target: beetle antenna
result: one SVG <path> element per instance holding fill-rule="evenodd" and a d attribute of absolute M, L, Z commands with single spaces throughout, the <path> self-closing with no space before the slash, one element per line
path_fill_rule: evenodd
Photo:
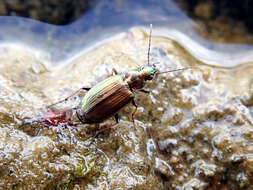
<path fill-rule="evenodd" d="M 150 50 L 151 42 L 152 28 L 152 24 L 150 24 L 150 29 L 149 40 L 148 53 L 148 65 L 151 65 L 149 64 L 150 62 L 150 58 L 149 60 L 150 54 Z"/>
<path fill-rule="evenodd" d="M 188 68 L 183 68 L 172 70 L 162 72 L 158 72 L 156 73 L 157 75 L 171 72 L 180 71 L 190 69 L 193 67 L 186 67 Z"/>

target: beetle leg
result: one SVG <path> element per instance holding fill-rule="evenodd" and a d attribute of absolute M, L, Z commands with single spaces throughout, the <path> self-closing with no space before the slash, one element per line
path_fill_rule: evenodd
<path fill-rule="evenodd" d="M 111 126 L 108 127 L 100 130 L 97 132 L 93 138 L 96 138 L 98 135 L 99 134 L 113 127 L 119 123 L 119 117 L 120 119 L 119 114 L 115 114 L 114 118 L 115 118 L 116 123 Z"/>
<path fill-rule="evenodd" d="M 135 109 L 132 113 L 132 120 L 134 127 L 135 125 L 134 120 L 134 116 L 136 112 L 138 107 L 135 101 L 134 100 L 133 98 L 132 103 L 135 107 Z"/>
<path fill-rule="evenodd" d="M 118 73 L 116 69 L 114 67 L 112 70 L 112 76 L 115 75 L 119 74 Z"/>
<path fill-rule="evenodd" d="M 92 88 L 89 88 L 83 87 L 79 89 L 70 94 L 69 96 L 64 99 L 52 104 L 46 107 L 49 108 L 55 105 L 66 101 L 73 96 L 78 93 L 82 90 L 86 90 L 87 91 L 91 89 Z"/>
<path fill-rule="evenodd" d="M 119 114 L 117 114 L 114 116 L 116 123 L 119 123 L 119 117 L 120 119 Z"/>
<path fill-rule="evenodd" d="M 101 129 L 98 131 L 96 133 L 92 138 L 90 144 L 89 145 L 93 144 L 94 140 L 96 139 L 98 135 L 106 131 L 107 130 L 112 128 L 116 126 L 118 123 L 116 123 L 112 125 L 103 129 Z"/>
<path fill-rule="evenodd" d="M 149 91 L 144 89 L 140 89 L 139 91 L 144 93 L 148 93 L 147 94 L 151 92 Z"/>

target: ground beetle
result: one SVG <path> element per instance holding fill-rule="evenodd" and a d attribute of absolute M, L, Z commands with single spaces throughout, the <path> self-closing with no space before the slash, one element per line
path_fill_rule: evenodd
<path fill-rule="evenodd" d="M 84 97 L 80 105 L 76 109 L 76 114 L 78 118 L 81 122 L 85 124 L 100 123 L 105 120 L 113 116 L 118 124 L 119 118 L 118 112 L 128 104 L 132 103 L 135 109 L 132 113 L 132 120 L 134 124 L 134 115 L 137 109 L 137 105 L 134 99 L 135 95 L 132 91 L 137 90 L 148 93 L 148 92 L 143 89 L 146 81 L 152 80 L 154 76 L 159 74 L 187 69 L 185 68 L 167 71 L 163 72 L 159 72 L 156 68 L 154 64 L 150 65 L 149 59 L 151 39 L 152 25 L 150 25 L 150 30 L 148 52 L 148 64 L 137 68 L 130 71 L 124 74 L 118 74 L 114 68 L 113 73 L 114 75 L 104 80 L 91 88 L 81 88 L 76 91 L 66 98 L 54 104 L 50 105 L 50 107 L 57 104 L 68 100 L 68 99 L 82 90 L 86 90 L 87 92 Z"/>

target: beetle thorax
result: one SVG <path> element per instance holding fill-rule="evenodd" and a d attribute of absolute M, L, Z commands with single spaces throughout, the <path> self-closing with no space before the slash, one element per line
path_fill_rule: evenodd
<path fill-rule="evenodd" d="M 124 79 L 128 85 L 130 89 L 140 89 L 144 87 L 145 83 L 145 81 L 150 80 L 152 80 L 154 76 L 157 71 L 154 65 L 148 65 L 132 70 L 129 72 L 125 74 Z"/>
<path fill-rule="evenodd" d="M 125 80 L 128 85 L 130 89 L 139 89 L 143 88 L 145 84 L 144 77 L 140 72 L 134 72 L 136 73 L 131 72 L 133 73 L 127 73 L 125 76 Z"/>

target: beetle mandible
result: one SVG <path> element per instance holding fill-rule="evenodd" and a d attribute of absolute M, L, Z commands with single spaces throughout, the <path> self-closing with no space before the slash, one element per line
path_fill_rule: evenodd
<path fill-rule="evenodd" d="M 114 116 L 117 123 L 119 122 L 119 114 L 120 110 L 130 103 L 136 108 L 132 113 L 132 120 L 134 124 L 134 116 L 137 109 L 137 105 L 134 99 L 135 97 L 134 90 L 137 90 L 148 93 L 148 92 L 143 89 L 145 82 L 153 79 L 155 75 L 187 69 L 185 68 L 167 71 L 163 72 L 159 72 L 155 65 L 155 64 L 150 65 L 150 50 L 152 29 L 152 25 L 150 25 L 149 43 L 148 50 L 148 61 L 147 65 L 141 66 L 135 69 L 131 70 L 124 74 L 118 74 L 114 68 L 113 71 L 114 75 L 100 82 L 91 88 L 86 88 L 84 87 L 79 89 L 63 100 L 60 101 L 49 106 L 50 107 L 57 104 L 68 100 L 68 99 L 82 90 L 86 90 L 87 92 L 79 106 L 76 109 L 76 114 L 78 118 L 82 123 L 87 124 L 100 123 L 109 118 Z"/>

